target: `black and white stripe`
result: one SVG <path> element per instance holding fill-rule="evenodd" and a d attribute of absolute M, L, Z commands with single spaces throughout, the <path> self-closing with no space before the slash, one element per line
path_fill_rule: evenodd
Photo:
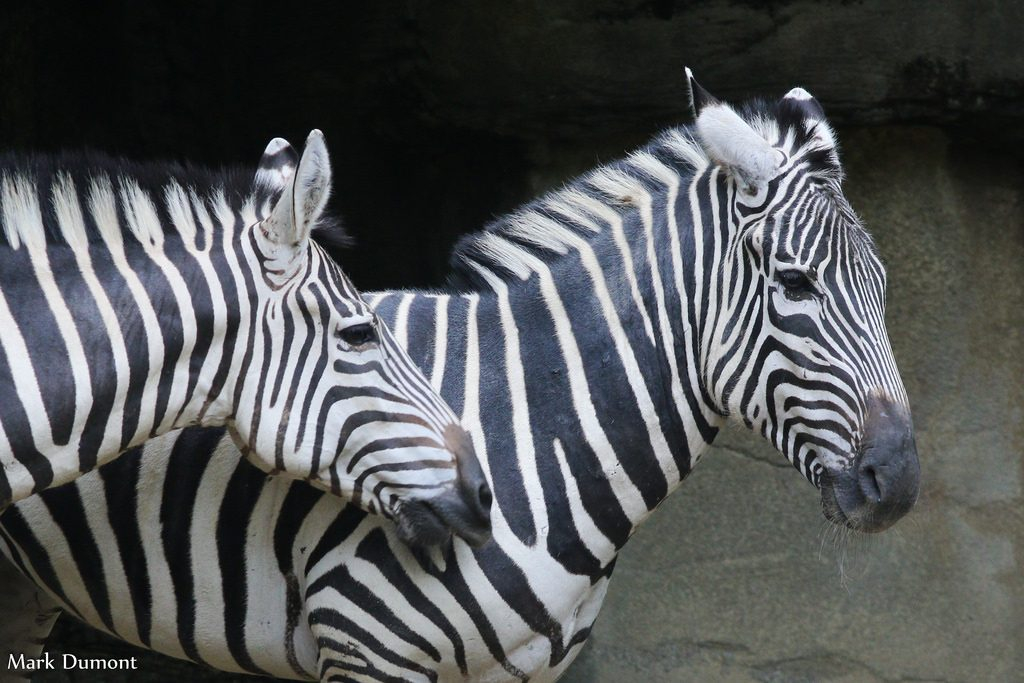
<path fill-rule="evenodd" d="M 461 542 L 417 554 L 400 543 L 389 524 L 297 483 L 262 479 L 243 461 L 232 468 L 220 452 L 205 471 L 191 459 L 187 530 L 160 539 L 140 523 L 141 551 L 125 554 L 112 540 L 97 539 L 92 563 L 75 557 L 58 517 L 75 515 L 82 499 L 131 519 L 145 515 L 134 492 L 167 489 L 167 482 L 137 483 L 148 461 L 122 460 L 74 488 L 22 504 L 2 519 L 7 551 L 29 577 L 79 617 L 132 642 L 228 670 L 327 680 L 554 680 L 572 662 L 599 612 L 618 553 L 637 526 L 686 477 L 728 417 L 764 435 L 821 491 L 825 512 L 833 520 L 864 531 L 881 530 L 907 512 L 917 494 L 917 464 L 905 395 L 883 324 L 884 272 L 869 238 L 843 198 L 834 140 L 816 102 L 798 88 L 778 102 L 753 104 L 737 113 L 693 85 L 697 124 L 668 131 L 631 156 L 595 171 L 463 240 L 454 253 L 454 285 L 449 293 L 383 292 L 368 298 L 471 432 L 494 491 L 493 542 L 474 549 Z M 217 555 L 218 561 L 196 562 L 175 581 L 165 545 L 184 540 Z M 162 601 L 159 611 L 130 596 L 127 568 L 146 562 L 141 580 Z M 108 576 L 91 580 L 83 574 L 100 560 Z M 199 604 L 198 595 L 217 595 L 220 602 Z"/>
<path fill-rule="evenodd" d="M 372 512 L 398 517 L 404 502 L 442 497 L 458 508 L 464 478 L 479 478 L 472 450 L 455 451 L 466 442 L 454 416 L 311 233 L 322 217 L 332 175 L 322 134 L 313 131 L 301 157 L 284 140 L 272 140 L 254 178 L 181 167 L 136 164 L 98 156 L 10 158 L 0 162 L 0 420 L 0 509 L 37 491 L 63 484 L 150 438 L 189 425 L 229 426 L 248 457 L 262 469 L 309 481 Z M 432 523 L 410 520 L 403 527 L 411 540 Z M 330 239 L 335 230 L 325 224 L 315 232 Z"/>

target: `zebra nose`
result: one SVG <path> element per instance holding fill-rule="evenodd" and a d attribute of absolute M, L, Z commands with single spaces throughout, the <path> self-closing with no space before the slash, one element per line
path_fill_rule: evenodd
<path fill-rule="evenodd" d="M 444 434 L 446 445 L 457 458 L 458 488 L 465 503 L 481 525 L 490 528 L 490 511 L 493 499 L 492 491 L 477 457 L 469 434 L 460 426 L 453 424 L 447 427 Z"/>
<path fill-rule="evenodd" d="M 836 502 L 851 527 L 862 531 L 874 532 L 886 529 L 907 513 L 918 499 L 920 481 L 920 468 L 909 410 L 881 396 L 871 400 L 864 428 L 864 446 L 851 468 L 842 474 L 835 483 Z"/>
<path fill-rule="evenodd" d="M 912 435 L 893 439 L 896 443 L 884 443 L 867 448 L 861 457 L 857 467 L 857 475 L 860 491 L 866 501 L 876 507 L 881 511 L 890 508 L 900 509 L 902 514 L 911 507 L 918 494 L 920 473 L 916 450 Z"/>

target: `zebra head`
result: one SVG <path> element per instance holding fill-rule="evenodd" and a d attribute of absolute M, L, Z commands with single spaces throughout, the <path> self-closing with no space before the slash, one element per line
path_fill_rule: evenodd
<path fill-rule="evenodd" d="M 890 526 L 913 506 L 919 490 L 919 467 L 907 395 L 898 372 L 884 322 L 886 273 L 871 240 L 841 191 L 842 174 L 835 139 L 818 102 L 798 87 L 777 102 L 756 102 L 738 112 L 701 89 L 687 69 L 698 140 L 713 164 L 703 178 L 710 186 L 720 230 L 719 250 L 704 272 L 706 305 L 700 357 L 704 382 L 718 411 L 739 419 L 773 444 L 821 491 L 824 514 L 832 521 L 860 531 L 880 531 Z"/>
<path fill-rule="evenodd" d="M 312 236 L 330 193 L 331 169 L 322 133 L 313 130 L 300 157 L 288 143 L 277 138 L 268 145 L 255 180 L 270 196 L 247 231 L 252 257 L 258 264 L 250 305 L 254 311 L 253 348 L 263 365 L 250 377 L 240 378 L 239 401 L 230 425 L 241 447 L 269 470 L 305 480 L 364 509 L 396 521 L 401 538 L 414 545 L 432 545 L 447 539 L 453 531 L 475 545 L 489 539 L 490 490 L 471 442 L 451 410 L 364 301 L 337 264 Z"/>

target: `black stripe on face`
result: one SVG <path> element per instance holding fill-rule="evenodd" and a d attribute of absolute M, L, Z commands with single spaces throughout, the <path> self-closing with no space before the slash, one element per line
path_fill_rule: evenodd
<path fill-rule="evenodd" d="M 311 475 L 322 469 L 320 463 L 324 446 L 324 434 L 327 421 L 327 416 L 334 401 L 330 400 L 330 390 L 321 405 L 317 406 L 317 413 L 313 412 L 314 391 L 311 386 L 307 392 L 300 411 L 298 433 L 305 436 L 312 417 L 315 428 L 312 463 L 309 470 Z M 324 377 L 332 355 L 331 347 L 334 342 L 328 333 L 321 333 L 317 361 L 311 377 L 317 378 Z M 311 316 L 319 312 L 321 330 L 329 330 L 331 318 L 327 301 L 319 286 L 314 283 L 307 289 L 315 301 L 315 309 L 309 311 Z M 296 383 L 301 381 L 297 375 Z"/>
<path fill-rule="evenodd" d="M 455 465 L 449 461 L 441 460 L 417 460 L 409 462 L 380 464 L 364 469 L 355 480 L 355 490 L 360 493 L 366 490 L 366 483 L 368 479 L 385 472 L 390 473 L 414 473 L 420 470 L 455 470 Z M 426 492 L 436 492 L 445 490 L 451 485 L 450 481 L 437 484 L 433 483 L 402 483 L 398 481 L 377 481 L 371 490 L 372 500 L 384 501 L 383 491 L 388 490 L 392 493 L 387 497 L 392 502 L 392 506 L 386 506 L 381 502 L 381 514 L 389 519 L 393 517 L 392 509 L 396 502 L 398 492 L 410 494 L 415 492 L 422 496 Z M 452 480 L 457 475 L 453 471 Z M 372 502 L 370 508 L 371 512 L 373 508 Z"/>
<path fill-rule="evenodd" d="M 326 337 L 326 331 L 321 328 L 319 336 L 315 331 L 315 322 L 314 315 L 316 311 L 311 309 L 302 291 L 297 289 L 295 305 L 302 318 L 301 323 L 308 332 L 297 355 L 294 374 L 291 378 L 285 403 L 289 410 L 287 422 L 279 431 L 276 452 L 282 455 L 287 431 L 287 424 L 290 420 L 290 407 L 294 405 L 299 392 L 303 389 L 303 373 L 313 349 L 318 340 L 318 336 Z M 300 412 L 300 427 L 297 432 L 294 449 L 300 448 L 305 435 L 305 427 L 309 406 L 312 400 L 312 387 L 306 387 L 306 400 Z M 322 368 L 327 367 L 322 357 L 318 362 L 313 378 L 322 376 Z M 282 358 L 279 377 L 282 382 L 286 359 Z M 321 340 L 321 348 L 327 348 L 325 341 Z M 277 387 L 272 402 L 277 400 Z"/>
<path fill-rule="evenodd" d="M 395 325 L 397 308 L 403 297 L 399 295 L 385 297 L 379 302 L 374 313 L 379 321 L 378 332 L 385 359 L 381 367 L 386 382 L 399 388 L 408 398 L 411 406 L 424 412 L 428 421 L 433 421 L 433 430 L 441 430 L 452 421 L 454 408 L 464 398 L 455 393 L 449 393 L 450 405 L 439 398 L 420 368 L 429 368 L 423 362 L 412 359 L 403 347 L 397 343 L 389 327 Z M 417 345 L 421 350 L 429 345 L 432 355 L 441 354 L 448 358 L 448 344 L 465 345 L 466 337 L 453 334 L 453 323 L 449 321 L 447 338 L 443 340 L 441 349 L 433 349 L 435 338 L 433 334 L 419 337 L 423 344 Z M 433 327 L 436 303 L 433 297 L 426 297 L 430 303 L 428 309 L 418 308 L 426 330 Z M 467 301 L 457 298 L 457 303 L 450 302 L 446 309 L 455 308 L 462 313 L 461 324 L 466 324 Z M 457 369 L 446 361 L 444 376 L 455 382 L 460 382 Z M 414 330 L 419 324 L 410 318 L 407 325 Z M 443 392 L 447 392 L 444 378 L 440 378 Z M 414 334 L 411 339 L 415 342 L 418 336 Z"/>
<path fill-rule="evenodd" d="M 443 449 L 443 444 L 429 437 L 391 437 L 372 441 L 355 453 L 348 459 L 345 471 L 350 474 L 354 472 L 360 461 L 365 457 L 375 453 L 406 448 L 422 448 Z M 414 467 L 416 463 L 407 463 L 410 468 Z M 454 465 L 449 463 L 446 468 Z"/>
<path fill-rule="evenodd" d="M 413 424 L 429 429 L 429 425 L 417 415 L 405 413 L 394 413 L 372 410 L 364 410 L 350 413 L 346 418 L 339 435 L 337 447 L 334 454 L 333 462 L 335 467 L 345 450 L 352 435 L 356 430 L 376 423 L 389 424 Z"/>
<path fill-rule="evenodd" d="M 303 369 L 304 352 L 308 353 L 315 335 L 312 319 L 304 304 L 301 286 L 293 286 L 286 294 L 282 304 L 274 307 L 271 321 L 274 325 L 274 338 L 278 338 L 282 349 L 278 362 L 277 372 L 270 393 L 269 405 L 278 405 L 287 367 L 292 359 L 292 350 L 295 346 L 296 333 L 295 312 L 301 315 L 307 331 L 298 357 L 292 384 L 292 390 Z M 266 347 L 265 364 L 269 364 L 271 358 L 270 345 Z"/>
<path fill-rule="evenodd" d="M 362 459 L 376 453 L 405 448 L 426 448 L 439 449 L 443 448 L 442 444 L 430 438 L 424 437 L 398 437 L 375 440 L 362 447 L 349 458 L 345 470 L 346 474 L 351 474 Z M 368 476 L 377 472 L 384 471 L 391 467 L 406 469 L 420 469 L 424 465 L 423 461 L 414 461 L 393 465 L 378 465 L 368 468 L 355 478 L 351 501 L 354 505 L 363 506 L 363 490 L 362 486 Z M 341 486 L 338 463 L 334 461 L 330 469 L 332 489 L 337 493 L 341 491 Z M 454 464 L 440 461 L 427 461 L 433 469 L 443 465 L 447 468 L 454 468 Z"/>
<path fill-rule="evenodd" d="M 817 481 L 822 465 L 815 461 L 818 451 L 826 450 L 846 459 L 856 445 L 857 427 L 864 413 L 864 396 L 893 366 L 881 319 L 884 295 L 884 277 L 868 239 L 840 194 L 802 178 L 791 181 L 788 193 L 795 193 L 788 207 L 780 198 L 778 216 L 764 231 L 764 252 L 772 255 L 763 275 L 768 293 L 764 307 L 769 335 L 743 370 L 748 379 L 740 405 L 747 424 L 756 424 L 758 414 L 749 415 L 751 406 L 761 402 L 762 391 L 767 401 L 767 411 L 759 425 L 765 437 L 786 453 L 811 481 Z M 814 290 L 805 304 L 786 303 L 788 296 L 774 280 L 776 270 L 793 266 L 809 272 Z M 764 364 L 777 353 L 786 367 L 764 374 Z M 777 396 L 784 402 L 783 415 L 777 414 Z M 820 398 L 802 400 L 813 391 Z"/>
<path fill-rule="evenodd" d="M 362 398 L 368 398 L 402 404 L 408 404 L 404 398 L 376 387 L 356 386 L 342 386 L 338 385 L 328 389 L 321 405 L 317 423 L 315 427 L 312 464 L 310 471 L 314 475 L 322 469 L 322 457 L 325 452 L 325 444 L 330 414 L 334 405 L 351 399 Z M 332 466 L 332 481 L 336 479 Z"/>
<path fill-rule="evenodd" d="M 433 422 L 433 431 L 442 431 L 453 419 L 450 411 L 426 380 L 419 368 L 410 360 L 404 348 L 396 342 L 387 326 L 378 325 L 381 353 L 384 359 L 380 367 L 381 377 L 384 382 L 404 395 L 413 409 L 422 412 L 427 420 Z"/>

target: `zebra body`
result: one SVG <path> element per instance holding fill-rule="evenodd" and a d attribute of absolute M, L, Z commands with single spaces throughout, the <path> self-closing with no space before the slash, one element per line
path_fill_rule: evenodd
<path fill-rule="evenodd" d="M 369 510 L 397 518 L 407 539 L 423 542 L 441 541 L 450 525 L 478 541 L 486 535 L 486 515 L 478 500 L 484 482 L 471 447 L 451 411 L 376 318 L 333 259 L 312 237 L 330 192 L 331 170 L 322 134 L 312 132 L 301 157 L 283 139 L 270 142 L 254 178 L 217 176 L 193 169 L 148 167 L 106 158 L 37 158 L 6 161 L 0 169 L 0 214 L 4 230 L 0 252 L 0 509 L 37 491 L 65 483 L 150 438 L 189 425 L 228 426 L 245 454 L 264 470 L 303 479 Z"/>
<path fill-rule="evenodd" d="M 131 492 L 139 489 L 136 461 L 123 459 L 92 477 L 92 492 L 58 491 L 21 505 L 1 519 L 6 551 L 25 574 L 78 616 L 129 641 L 226 669 L 323 680 L 555 680 L 577 655 L 603 602 L 616 556 L 637 526 L 688 475 L 727 418 L 737 419 L 767 438 L 820 490 L 824 512 L 832 521 L 865 531 L 883 530 L 906 512 L 916 499 L 918 470 L 906 399 L 884 330 L 884 273 L 872 245 L 841 194 L 834 141 L 817 104 L 798 88 L 778 102 L 755 104 L 738 114 L 693 84 L 696 127 L 670 130 L 622 161 L 603 167 L 469 237 L 456 248 L 457 287 L 449 293 L 385 292 L 368 298 L 469 429 L 494 491 L 492 542 L 474 549 L 459 541 L 418 554 L 401 543 L 388 523 L 295 482 L 259 479 L 251 466 L 222 457 L 190 460 L 201 495 L 192 496 L 191 527 L 162 543 L 188 538 L 194 548 L 218 548 L 218 562 L 194 562 L 176 582 L 158 552 L 146 560 L 153 568 L 139 580 L 167 602 L 158 610 L 129 595 L 130 579 L 85 580 L 88 562 L 75 556 L 56 516 L 75 517 L 83 502 L 139 518 Z M 131 573 L 112 542 L 95 543 L 105 571 Z M 228 604 L 224 585 L 260 600 Z M 166 556 L 148 523 L 137 531 Z M 211 519 L 235 533 L 213 533 Z M 111 494 L 114 481 L 129 495 Z"/>

